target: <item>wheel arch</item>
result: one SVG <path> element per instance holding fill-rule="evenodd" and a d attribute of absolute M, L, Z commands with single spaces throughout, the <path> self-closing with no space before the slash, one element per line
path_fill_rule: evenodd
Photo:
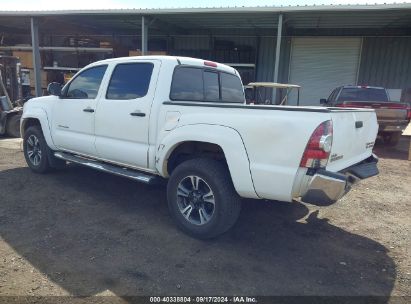
<path fill-rule="evenodd" d="M 156 167 L 159 173 L 164 177 L 168 177 L 173 169 L 181 162 L 177 157 L 184 155 L 183 159 L 191 159 L 195 157 L 211 157 L 225 162 L 228 168 L 232 181 L 237 192 L 240 196 L 254 198 L 258 198 L 255 191 L 250 170 L 250 165 L 246 149 L 240 135 L 235 129 L 229 127 L 218 125 L 197 124 L 182 126 L 166 133 L 165 135 L 157 146 L 156 161 Z"/>
<path fill-rule="evenodd" d="M 21 133 L 21 137 L 24 138 L 24 134 L 27 129 L 32 126 L 36 126 L 36 125 L 40 127 L 42 131 L 47 144 L 50 148 L 55 150 L 56 148 L 54 144 L 51 136 L 50 127 L 46 112 L 41 109 L 33 109 L 28 113 L 23 113 L 21 120 L 20 127 Z"/>

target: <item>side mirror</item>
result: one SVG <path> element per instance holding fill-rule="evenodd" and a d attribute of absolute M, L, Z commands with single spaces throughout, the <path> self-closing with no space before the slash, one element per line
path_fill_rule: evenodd
<path fill-rule="evenodd" d="M 61 96 L 62 86 L 61 84 L 56 82 L 51 82 L 53 83 L 48 84 L 47 90 L 50 95 Z"/>
<path fill-rule="evenodd" d="M 327 104 L 327 99 L 323 98 L 321 99 L 320 100 L 320 104 Z"/>

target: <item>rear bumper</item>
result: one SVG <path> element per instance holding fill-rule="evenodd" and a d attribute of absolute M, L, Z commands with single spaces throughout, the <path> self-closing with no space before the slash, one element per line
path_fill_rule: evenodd
<path fill-rule="evenodd" d="M 301 199 L 303 202 L 315 204 L 326 205 L 332 204 L 338 200 L 343 196 L 351 189 L 352 185 L 363 179 L 376 175 L 379 173 L 377 165 L 378 160 L 376 156 L 373 155 L 360 163 L 356 164 L 337 173 L 328 171 L 322 169 L 315 172 L 309 184 L 308 189 Z"/>

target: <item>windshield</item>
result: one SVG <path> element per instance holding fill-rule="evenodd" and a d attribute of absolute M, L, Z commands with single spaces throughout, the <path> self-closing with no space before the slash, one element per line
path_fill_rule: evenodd
<path fill-rule="evenodd" d="M 341 92 L 339 98 L 338 96 L 338 101 L 368 101 L 385 102 L 389 102 L 388 97 L 386 92 L 385 89 L 371 88 L 344 88 Z"/>

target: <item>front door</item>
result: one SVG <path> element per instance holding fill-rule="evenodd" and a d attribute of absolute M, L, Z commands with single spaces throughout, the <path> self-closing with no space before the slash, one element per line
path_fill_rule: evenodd
<path fill-rule="evenodd" d="M 96 147 L 99 157 L 104 160 L 140 168 L 147 168 L 149 126 L 151 106 L 154 98 L 156 84 L 160 66 L 160 61 L 154 60 L 135 60 L 130 62 L 117 64 L 112 68 L 113 72 L 107 86 L 107 90 L 100 96 L 96 111 L 95 131 L 96 137 Z"/>
<path fill-rule="evenodd" d="M 61 98 L 54 104 L 52 119 L 52 135 L 55 145 L 60 149 L 76 153 L 92 156 L 96 155 L 94 130 L 95 118 L 95 109 L 99 95 L 100 86 L 108 65 L 101 65 L 86 69 L 77 75 L 63 89 Z"/>

